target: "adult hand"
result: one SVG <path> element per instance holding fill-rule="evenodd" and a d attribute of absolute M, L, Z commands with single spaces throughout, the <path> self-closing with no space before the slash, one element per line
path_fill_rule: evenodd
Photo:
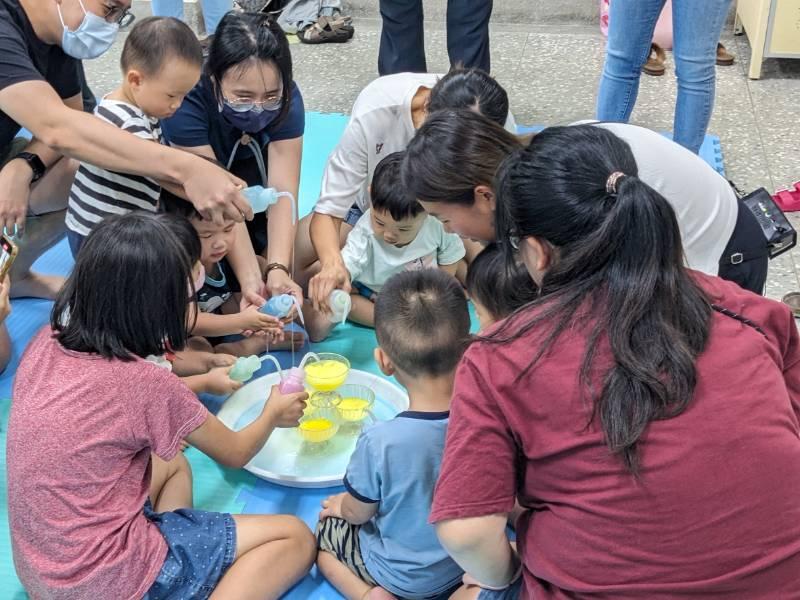
<path fill-rule="evenodd" d="M 314 309 L 320 311 L 327 313 L 331 312 L 328 302 L 328 298 L 334 289 L 341 289 L 349 293 L 351 289 L 350 275 L 342 260 L 338 260 L 327 263 L 323 263 L 319 273 L 312 277 L 309 283 L 309 296 L 312 302 Z"/>
<path fill-rule="evenodd" d="M 7 275 L 0 283 L 0 323 L 4 322 L 11 312 L 11 307 L 9 295 L 11 284 L 10 277 Z"/>
<path fill-rule="evenodd" d="M 219 367 L 209 371 L 205 377 L 205 388 L 208 393 L 216 395 L 228 395 L 240 388 L 243 384 L 230 378 L 229 373 L 232 367 Z"/>
<path fill-rule="evenodd" d="M 277 386 L 273 386 L 268 400 L 264 408 L 264 412 L 270 414 L 277 427 L 287 428 L 296 427 L 306 407 L 307 393 L 303 392 L 282 395 Z"/>
<path fill-rule="evenodd" d="M 198 156 L 190 155 L 190 161 L 186 178 L 182 183 L 187 196 L 204 219 L 212 220 L 216 225 L 222 225 L 225 218 L 238 222 L 253 219 L 252 208 L 240 191 L 247 186 L 244 181 L 221 168 Z"/>
<path fill-rule="evenodd" d="M 319 515 L 319 520 L 321 521 L 330 517 L 342 519 L 342 503 L 346 492 L 343 492 L 338 494 L 330 496 L 324 500 L 323 500 L 321 504 L 323 508 Z"/>
<path fill-rule="evenodd" d="M 8 235 L 13 235 L 21 237 L 24 231 L 29 201 L 32 172 L 27 163 L 21 160 L 11 160 L 0 172 L 0 189 L 3 193 L 0 197 L 0 231 L 4 228 Z"/>
<path fill-rule="evenodd" d="M 303 298 L 302 290 L 298 284 L 294 282 L 286 272 L 280 269 L 274 269 L 267 274 L 266 288 L 270 297 L 285 294 L 289 294 L 293 296 L 302 304 Z"/>

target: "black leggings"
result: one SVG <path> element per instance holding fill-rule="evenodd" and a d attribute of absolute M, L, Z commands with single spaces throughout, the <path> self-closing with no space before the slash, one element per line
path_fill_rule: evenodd
<path fill-rule="evenodd" d="M 746 206 L 739 202 L 739 208 L 735 228 L 721 257 L 718 275 L 722 278 L 736 283 L 744 289 L 763 295 L 765 285 L 767 277 L 769 259 L 766 241 L 763 233 L 755 217 Z"/>

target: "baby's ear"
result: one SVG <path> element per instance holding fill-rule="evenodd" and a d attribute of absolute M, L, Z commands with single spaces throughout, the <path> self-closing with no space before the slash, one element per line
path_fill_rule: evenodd
<path fill-rule="evenodd" d="M 392 362 L 388 356 L 379 346 L 374 349 L 374 358 L 380 369 L 383 374 L 389 376 L 393 375 L 395 372 L 395 368 Z"/>

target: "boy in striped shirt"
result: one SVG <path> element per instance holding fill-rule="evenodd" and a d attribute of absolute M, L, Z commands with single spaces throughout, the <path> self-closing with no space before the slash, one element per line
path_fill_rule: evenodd
<path fill-rule="evenodd" d="M 177 19 L 165 17 L 148 17 L 137 23 L 132 29 L 125 42 L 121 57 L 121 67 L 124 78 L 120 86 L 102 99 L 95 111 L 96 116 L 136 136 L 158 143 L 164 143 L 158 119 L 170 117 L 180 106 L 184 97 L 199 80 L 202 63 L 202 50 L 196 37 L 189 27 Z M 105 170 L 83 162 L 76 175 L 70 194 L 66 219 L 68 237 L 72 254 L 76 255 L 84 239 L 99 222 L 109 215 L 126 213 L 136 210 L 157 211 L 162 184 L 150 178 Z"/>

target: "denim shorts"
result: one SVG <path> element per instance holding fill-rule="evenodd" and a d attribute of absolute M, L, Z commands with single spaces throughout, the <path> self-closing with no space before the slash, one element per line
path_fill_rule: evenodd
<path fill-rule="evenodd" d="M 521 576 L 517 581 L 504 590 L 495 591 L 493 590 L 482 589 L 478 595 L 477 600 L 516 600 L 520 598 L 523 580 Z"/>
<path fill-rule="evenodd" d="M 359 220 L 364 214 L 362 210 L 355 204 L 353 204 L 344 219 L 344 222 L 354 227 Z"/>
<path fill-rule="evenodd" d="M 210 596 L 222 576 L 235 560 L 236 546 L 236 526 L 231 514 L 188 509 L 157 513 L 153 512 L 149 499 L 144 506 L 144 515 L 158 527 L 168 546 L 168 551 L 162 568 L 152 586 L 142 600 L 156 600 L 178 598 L 190 598 L 194 600 L 205 600 Z"/>

